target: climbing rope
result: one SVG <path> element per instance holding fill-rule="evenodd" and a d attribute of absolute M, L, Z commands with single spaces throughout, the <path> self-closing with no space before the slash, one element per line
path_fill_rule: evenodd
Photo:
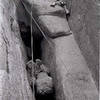
<path fill-rule="evenodd" d="M 31 32 L 31 50 L 32 62 L 34 60 L 33 55 L 33 31 L 32 18 L 32 12 L 33 4 L 31 7 L 31 12 L 30 16 L 31 14 L 30 18 L 31 16 L 30 20 Z"/>

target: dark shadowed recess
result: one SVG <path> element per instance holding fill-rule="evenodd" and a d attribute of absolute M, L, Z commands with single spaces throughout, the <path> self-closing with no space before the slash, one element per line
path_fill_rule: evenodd
<path fill-rule="evenodd" d="M 24 43 L 26 47 L 27 55 L 30 61 L 32 55 L 31 54 L 31 49 L 32 51 L 31 46 L 31 30 L 30 26 L 25 26 L 27 25 L 23 22 L 19 22 L 21 36 Z M 42 34 L 38 31 L 36 33 L 34 30 L 34 26 L 33 28 L 33 33 L 32 31 L 33 37 L 33 52 L 34 60 L 37 59 L 41 59 L 41 52 L 42 54 L 41 47 L 41 42 L 43 38 Z"/>

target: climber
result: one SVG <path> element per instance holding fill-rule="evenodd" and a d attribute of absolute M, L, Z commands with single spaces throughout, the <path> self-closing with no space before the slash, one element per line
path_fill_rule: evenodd
<path fill-rule="evenodd" d="M 33 87 L 33 82 L 35 82 L 34 71 L 35 61 L 34 63 L 31 59 L 26 65 L 27 72 L 29 84 L 31 87 L 32 89 Z"/>
<path fill-rule="evenodd" d="M 54 6 L 58 5 L 62 7 L 66 5 L 66 3 L 62 1 L 58 0 L 54 2 L 50 5 L 53 7 L 56 7 Z"/>
<path fill-rule="evenodd" d="M 35 85 L 36 88 L 36 92 L 39 94 L 43 95 L 47 94 L 52 93 L 53 89 L 53 83 L 52 79 L 49 75 L 48 76 L 49 72 L 48 68 L 44 65 L 40 59 L 36 59 L 36 63 L 31 60 L 26 64 L 28 66 L 26 68 L 28 73 L 28 77 L 29 83 L 33 91 L 35 91 L 33 89 Z"/>
<path fill-rule="evenodd" d="M 66 3 L 61 0 L 57 0 L 50 5 L 52 7 L 58 6 L 57 5 L 63 8 L 66 14 L 66 15 L 67 21 L 69 16 L 70 16 L 70 13 L 66 6 Z"/>
<path fill-rule="evenodd" d="M 42 95 L 49 94 L 53 92 L 53 81 L 51 76 L 50 78 L 49 74 L 48 76 L 49 72 L 48 68 L 44 65 L 40 59 L 36 59 L 35 70 L 34 70 L 35 72 L 35 76 L 36 80 L 35 85 L 37 94 Z"/>

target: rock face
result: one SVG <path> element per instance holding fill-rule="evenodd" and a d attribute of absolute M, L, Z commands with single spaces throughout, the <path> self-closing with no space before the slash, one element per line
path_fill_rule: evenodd
<path fill-rule="evenodd" d="M 0 0 L 0 100 L 35 100 L 34 98 L 32 99 L 32 93 L 30 88 L 29 85 L 27 78 L 26 67 L 25 62 L 26 64 L 27 59 L 23 44 L 19 33 L 19 29 L 16 18 L 16 7 L 14 3 L 14 1 L 8 0 Z"/>
<path fill-rule="evenodd" d="M 47 42 L 45 41 L 44 40 L 43 47 L 43 56 L 42 56 L 45 63 L 50 67 L 52 76 L 54 80 L 56 92 L 56 100 L 95 100 L 93 99 L 97 100 L 99 99 L 98 96 L 98 92 L 95 84 L 87 65 L 85 60 L 82 55 L 80 50 L 72 34 L 71 36 L 56 38 L 58 39 L 51 40 L 53 44 L 53 48 L 49 47 Z"/>
<path fill-rule="evenodd" d="M 100 23 L 100 1 L 98 0 L 71 0 L 67 2 L 69 6 L 70 9 L 71 7 L 71 15 L 69 19 L 69 23 L 70 27 L 74 34 L 76 40 L 80 48 L 83 55 L 84 55 L 85 59 L 87 62 L 89 68 L 92 74 L 93 78 L 95 81 L 95 82 L 98 89 L 99 83 L 98 85 L 99 77 L 99 70 L 98 72 L 99 68 L 99 39 Z M 66 1 L 68 0 L 64 0 Z"/>
<path fill-rule="evenodd" d="M 58 35 L 58 33 L 67 34 L 66 30 L 70 29 L 66 20 L 63 16 L 63 12 L 61 15 L 60 11 L 62 12 L 61 8 L 57 6 L 57 8 L 50 8 L 50 4 L 55 0 L 24 0 L 34 5 L 33 11 L 36 10 L 37 18 L 38 23 L 39 23 L 42 28 L 46 33 L 49 38 L 47 39 L 51 41 L 48 45 L 48 43 L 45 39 L 43 40 L 42 45 L 42 59 L 46 65 L 46 66 L 50 67 L 51 71 L 51 74 L 54 80 L 55 86 L 56 96 L 56 100 L 98 100 L 98 92 L 95 83 L 96 81 L 96 85 L 98 83 L 96 78 L 98 75 L 97 71 L 99 67 L 96 67 L 98 59 L 97 56 L 98 54 L 94 52 L 98 52 L 95 46 L 97 42 L 97 35 L 93 34 L 97 31 L 92 31 L 97 29 L 93 27 L 95 26 L 94 25 L 90 27 L 91 22 L 90 19 L 93 21 L 92 18 L 93 11 L 96 12 L 95 10 L 91 10 L 94 9 L 93 3 L 95 2 L 92 0 L 71 0 L 67 3 L 69 3 L 68 7 L 71 8 L 71 15 L 69 19 L 70 26 L 73 32 L 74 33 L 67 36 L 63 35 L 63 37 L 55 37 L 55 39 L 50 39 L 56 35 L 54 34 Z M 96 80 L 94 83 L 94 77 Z M 92 7 L 92 9 L 90 8 L 88 7 Z M 95 40 L 94 38 L 93 36 L 95 36 Z M 92 35 L 89 34 L 91 33 Z M 79 41 L 77 40 L 80 39 Z"/>
<path fill-rule="evenodd" d="M 25 0 L 23 1 L 28 2 L 32 5 L 33 3 L 33 15 L 36 20 L 41 27 L 41 28 L 45 33 L 48 37 L 52 38 L 56 38 L 56 37 L 69 35 L 70 27 L 69 29 L 68 23 L 64 23 L 66 22 L 66 16 L 62 7 L 58 6 L 57 6 L 54 8 L 50 6 L 55 0 L 49 0 L 45 1 L 47 0 L 41 0 L 43 1 L 40 0 L 36 1 L 38 0 Z M 62 25 L 59 23 L 60 21 L 62 24 Z M 25 4 L 27 4 L 26 2 Z M 55 28 L 52 28 L 53 27 Z"/>

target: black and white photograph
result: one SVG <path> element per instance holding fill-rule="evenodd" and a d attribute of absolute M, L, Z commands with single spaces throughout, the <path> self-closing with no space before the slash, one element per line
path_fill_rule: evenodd
<path fill-rule="evenodd" d="M 99 95 L 100 94 L 99 90 L 100 68 L 99 64 L 100 62 L 99 57 L 100 49 L 99 51 L 100 41 L 99 43 L 100 35 L 100 0 L 0 0 L 0 100 L 100 100 Z"/>

